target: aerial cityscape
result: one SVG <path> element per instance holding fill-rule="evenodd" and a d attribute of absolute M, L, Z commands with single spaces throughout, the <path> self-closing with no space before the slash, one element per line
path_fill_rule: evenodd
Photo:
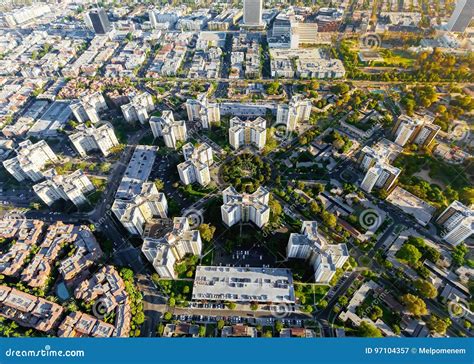
<path fill-rule="evenodd" d="M 217 1 L 143 0 L 3 0 L 0 9 L 0 337 L 81 337 L 306 338 L 381 337 L 433 338 L 474 337 L 474 102 L 474 0 L 221 0 Z"/>

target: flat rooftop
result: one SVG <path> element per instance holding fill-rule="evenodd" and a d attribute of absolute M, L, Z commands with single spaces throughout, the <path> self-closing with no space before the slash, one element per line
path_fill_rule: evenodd
<path fill-rule="evenodd" d="M 252 302 L 295 303 L 295 298 L 292 275 L 290 269 L 274 268 L 257 268 L 235 267 L 201 266 L 196 267 L 196 275 L 193 288 L 192 299 L 197 300 L 223 301 Z"/>
<path fill-rule="evenodd" d="M 115 197 L 121 199 L 131 199 L 140 193 L 143 182 L 147 181 L 152 169 L 155 160 L 158 147 L 142 145 L 137 145 L 123 176 L 122 180 L 117 190 Z"/>
<path fill-rule="evenodd" d="M 402 188 L 397 186 L 387 198 L 387 202 L 388 201 L 399 208 L 404 212 L 414 217 L 418 222 L 424 226 L 426 226 L 432 218 L 434 213 L 436 212 L 436 208 Z"/>
<path fill-rule="evenodd" d="M 53 102 L 45 113 L 40 117 L 28 132 L 29 135 L 53 135 L 57 134 L 58 130 L 67 122 L 71 114 L 71 110 L 69 106 L 70 102 L 65 100 L 62 100 Z"/>

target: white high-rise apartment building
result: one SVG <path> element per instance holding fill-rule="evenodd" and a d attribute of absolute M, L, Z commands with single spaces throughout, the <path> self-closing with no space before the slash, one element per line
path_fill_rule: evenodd
<path fill-rule="evenodd" d="M 421 146 L 425 146 L 431 143 L 438 133 L 441 127 L 431 123 L 431 120 L 414 117 L 413 118 L 406 115 L 401 115 L 397 120 L 393 129 L 394 139 L 395 143 L 401 146 L 404 146 L 408 143 L 414 143 Z"/>
<path fill-rule="evenodd" d="M 159 23 L 154 9 L 152 9 L 148 11 L 149 18 L 152 28 L 156 29 L 158 27 L 158 23 Z"/>
<path fill-rule="evenodd" d="M 85 123 L 86 121 L 90 121 L 94 124 L 100 122 L 100 118 L 99 113 L 108 109 L 107 105 L 103 96 L 100 92 L 96 92 L 80 98 L 78 101 L 70 105 L 70 108 L 77 121 L 81 123 Z"/>
<path fill-rule="evenodd" d="M 270 193 L 263 187 L 259 187 L 253 194 L 238 193 L 233 186 L 230 186 L 223 191 L 223 201 L 224 203 L 221 207 L 221 213 L 223 222 L 230 227 L 239 222 L 247 222 L 251 221 L 261 229 L 269 220 L 270 215 L 269 200 Z"/>
<path fill-rule="evenodd" d="M 370 193 L 374 187 L 383 188 L 381 189 L 389 190 L 393 185 L 401 172 L 402 171 L 398 168 L 385 163 L 377 163 L 368 169 L 364 178 L 360 185 L 361 189 L 366 192 Z"/>
<path fill-rule="evenodd" d="M 261 149 L 265 146 L 266 140 L 266 120 L 260 117 L 254 120 L 248 120 L 244 121 L 237 117 L 235 117 L 230 120 L 229 135 L 229 142 L 234 149 L 240 148 L 241 146 L 254 145 L 256 148 Z"/>
<path fill-rule="evenodd" d="M 43 178 L 42 169 L 47 163 L 54 163 L 58 161 L 57 157 L 46 142 L 42 140 L 34 144 L 29 140 L 25 140 L 19 144 L 16 157 L 3 161 L 3 165 L 8 172 L 19 182 L 29 179 L 36 182 Z"/>
<path fill-rule="evenodd" d="M 454 201 L 441 213 L 436 222 L 445 229 L 445 233 L 443 239 L 450 244 L 454 246 L 458 245 L 471 236 L 474 232 L 474 211 L 458 201 Z"/>
<path fill-rule="evenodd" d="M 117 190 L 112 210 L 119 220 L 132 235 L 140 235 L 143 233 L 144 225 L 150 220 L 155 217 L 166 218 L 168 207 L 166 198 L 164 194 L 159 192 L 153 182 L 147 182 L 153 166 L 158 148 L 151 146 L 138 145 L 135 150 L 122 178 L 121 182 Z"/>
<path fill-rule="evenodd" d="M 244 0 L 244 13 L 243 17 L 244 25 L 251 26 L 260 26 L 263 24 L 262 19 L 263 4 L 263 0 Z"/>
<path fill-rule="evenodd" d="M 46 205 L 50 206 L 58 200 L 63 199 L 67 201 L 71 201 L 74 205 L 79 206 L 88 202 L 85 194 L 94 191 L 94 186 L 90 180 L 80 169 L 68 175 L 59 175 L 52 169 L 44 172 L 46 180 L 33 186 L 33 189 L 38 196 Z"/>
<path fill-rule="evenodd" d="M 87 156 L 88 152 L 97 150 L 101 152 L 104 156 L 108 156 L 111 148 L 112 148 L 120 144 L 114 132 L 113 125 L 106 123 L 97 128 L 93 127 L 88 128 L 84 125 L 78 126 L 76 133 L 70 135 L 69 138 L 75 149 L 83 157 Z"/>
<path fill-rule="evenodd" d="M 186 162 L 181 163 L 177 166 L 179 175 L 182 182 L 186 185 L 196 182 L 203 186 L 207 185 L 211 181 L 209 168 L 213 161 L 213 154 L 212 149 L 206 142 L 195 148 L 191 143 L 188 143 L 183 146 L 183 154 Z"/>
<path fill-rule="evenodd" d="M 320 283 L 329 284 L 337 269 L 342 267 L 349 257 L 349 253 L 346 244 L 328 244 L 325 238 L 318 233 L 317 226 L 317 222 L 313 221 L 304 221 L 302 225 L 301 233 L 291 233 L 287 247 L 287 259 L 294 258 L 307 260 L 314 269 L 315 282 Z"/>
<path fill-rule="evenodd" d="M 174 268 L 174 264 L 184 258 L 188 254 L 201 256 L 202 248 L 202 243 L 199 231 L 190 229 L 188 218 L 184 217 L 176 217 L 173 221 L 173 229 L 161 238 L 157 239 L 153 238 L 145 238 L 142 247 L 142 252 L 151 263 L 161 278 L 169 278 L 174 279 L 177 277 Z"/>
<path fill-rule="evenodd" d="M 186 109 L 189 121 L 199 121 L 204 129 L 210 128 L 211 124 L 220 122 L 220 109 L 218 103 L 209 103 L 207 97 L 207 93 L 202 93 L 198 95 L 197 99 L 188 99 L 186 102 Z"/>
<path fill-rule="evenodd" d="M 125 119 L 128 122 L 133 122 L 138 121 L 143 125 L 149 118 L 149 113 L 155 109 L 153 99 L 151 94 L 147 92 L 143 92 L 140 94 L 135 94 L 129 95 L 130 103 L 120 106 Z"/>
<path fill-rule="evenodd" d="M 304 99 L 299 95 L 294 95 L 288 105 L 282 104 L 278 104 L 277 112 L 276 125 L 285 125 L 288 131 L 293 131 L 296 129 L 298 123 L 309 120 L 311 112 L 312 106 L 310 99 Z"/>
<path fill-rule="evenodd" d="M 416 119 L 411 118 L 402 116 L 400 116 L 396 126 L 395 135 L 395 141 L 398 145 L 403 146 L 408 142 L 417 129 L 421 125 L 421 121 Z"/>
<path fill-rule="evenodd" d="M 165 145 L 170 148 L 177 149 L 177 141 L 185 141 L 187 138 L 187 130 L 185 121 L 181 120 L 175 121 L 172 111 L 163 111 L 162 116 L 160 117 L 152 117 L 150 120 L 150 126 L 153 134 L 155 138 L 161 136 L 163 137 Z"/>

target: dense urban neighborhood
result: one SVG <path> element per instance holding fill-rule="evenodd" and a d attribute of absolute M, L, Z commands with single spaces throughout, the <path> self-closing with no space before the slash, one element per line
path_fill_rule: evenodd
<path fill-rule="evenodd" d="M 241 0 L 237 1 L 85 0 L 4 0 L 0 6 L 0 337 L 293 337 L 474 337 L 474 137 L 473 130 L 474 100 L 474 3 L 469 0 Z"/>

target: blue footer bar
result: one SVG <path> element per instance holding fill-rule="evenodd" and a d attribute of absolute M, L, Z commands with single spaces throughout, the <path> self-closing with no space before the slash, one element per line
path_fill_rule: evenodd
<path fill-rule="evenodd" d="M 72 363 L 184 363 L 202 364 L 245 363 L 315 363 L 319 364 L 334 363 L 348 363 L 352 364 L 365 363 L 415 363 L 470 364 L 474 363 L 474 341 L 470 339 L 339 339 L 231 339 L 224 340 L 214 339 L 59 339 L 55 338 L 30 339 L 2 338 L 0 342 L 0 363 Z"/>

